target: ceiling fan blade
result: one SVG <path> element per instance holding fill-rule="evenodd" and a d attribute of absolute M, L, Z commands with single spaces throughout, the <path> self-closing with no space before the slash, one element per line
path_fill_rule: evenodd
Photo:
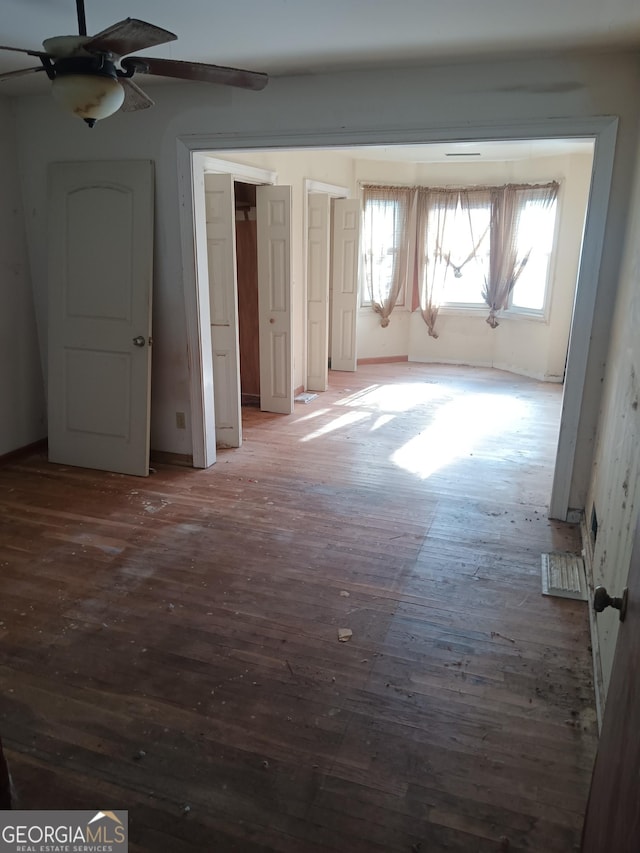
<path fill-rule="evenodd" d="M 155 102 L 135 83 L 129 78 L 120 78 L 120 82 L 125 92 L 125 98 L 121 110 L 127 112 L 141 110 L 153 106 Z"/>
<path fill-rule="evenodd" d="M 0 73 L 0 81 L 9 78 L 17 77 L 28 74 L 45 70 L 43 66 L 38 66 L 29 68 Z"/>
<path fill-rule="evenodd" d="M 0 45 L 0 50 L 4 50 L 23 53 L 27 54 L 31 56 L 43 57 L 47 57 L 49 55 L 45 52 L 41 51 L 36 51 L 25 49 L 8 46 Z"/>
<path fill-rule="evenodd" d="M 83 45 L 84 49 L 90 52 L 111 52 L 118 56 L 124 56 L 130 53 L 177 39 L 175 34 L 151 24 L 137 19 L 128 18 L 115 24 L 92 37 Z"/>
<path fill-rule="evenodd" d="M 268 81 L 268 75 L 262 73 L 204 63 L 162 59 L 143 56 L 144 57 L 128 57 L 122 61 L 122 65 L 126 70 L 133 69 L 142 73 L 224 85 L 229 85 L 258 91 L 264 88 Z"/>

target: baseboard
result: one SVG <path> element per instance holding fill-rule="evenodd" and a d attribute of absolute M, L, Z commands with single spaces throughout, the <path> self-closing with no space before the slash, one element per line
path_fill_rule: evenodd
<path fill-rule="evenodd" d="M 46 451 L 48 447 L 48 438 L 44 438 L 37 441 L 8 452 L 0 456 L 0 464 L 18 459 L 32 454 L 37 452 Z"/>
<path fill-rule="evenodd" d="M 294 398 L 305 391 L 305 385 L 301 385 L 294 389 L 294 390 L 293 394 Z"/>
<path fill-rule="evenodd" d="M 593 606 L 594 579 L 593 572 L 593 544 L 590 531 L 583 512 L 580 522 L 580 527 L 582 543 L 582 553 L 584 562 L 588 594 L 588 604 L 593 667 L 594 690 L 598 727 L 601 731 L 605 697 L 601 659 L 595 613 Z"/>
<path fill-rule="evenodd" d="M 193 454 L 183 454 L 156 450 L 152 450 L 150 454 L 150 461 L 160 464 L 174 465 L 184 467 L 193 467 Z"/>
<path fill-rule="evenodd" d="M 241 406 L 247 406 L 260 407 L 260 394 L 241 393 Z"/>
<path fill-rule="evenodd" d="M 449 359 L 438 357 L 430 358 L 422 357 L 418 357 L 414 354 L 410 357 L 410 361 L 421 364 L 447 365 L 466 367 L 472 368 L 493 369 L 519 376 L 524 376 L 542 382 L 557 384 L 562 382 L 564 377 L 554 376 L 540 373 L 523 369 L 493 361 L 485 361 L 479 360 L 471 362 L 467 360 Z"/>
<path fill-rule="evenodd" d="M 395 363 L 408 362 L 408 355 L 401 355 L 397 356 L 385 356 L 366 358 L 361 358 L 357 359 L 357 364 L 361 365 Z"/>

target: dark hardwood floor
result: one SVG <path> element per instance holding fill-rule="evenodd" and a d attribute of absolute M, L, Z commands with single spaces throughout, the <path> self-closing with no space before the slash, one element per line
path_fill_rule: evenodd
<path fill-rule="evenodd" d="M 362 366 L 356 374 L 331 374 L 331 389 L 286 417 L 245 409 L 243 448 L 219 451 L 218 464 L 205 472 L 161 465 L 147 480 L 50 464 L 38 454 L 0 466 L 0 729 L 22 808 L 129 809 L 131 851 L 279 853 L 476 853 L 514 851 L 561 853 L 577 849 L 597 739 L 586 604 L 541 596 L 540 552 L 581 548 L 577 528 L 547 520 L 562 389 L 497 371 L 409 364 Z M 337 642 L 340 627 L 353 631 L 350 641 Z"/>

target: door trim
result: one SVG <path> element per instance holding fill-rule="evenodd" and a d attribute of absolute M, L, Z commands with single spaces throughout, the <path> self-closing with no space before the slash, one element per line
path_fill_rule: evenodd
<path fill-rule="evenodd" d="M 180 227 L 182 254 L 182 275 L 185 302 L 191 415 L 191 429 L 193 468 L 208 468 L 216 462 L 216 439 L 213 382 L 213 363 L 211 346 L 210 311 L 207 259 L 204 176 L 206 172 L 230 173 L 236 180 L 257 184 L 277 182 L 277 172 L 266 170 L 212 157 L 207 154 L 207 150 L 216 147 L 212 137 L 205 137 L 203 142 L 198 142 L 198 137 L 177 138 L 177 155 Z"/>
<path fill-rule="evenodd" d="M 308 383 L 309 370 L 308 349 L 308 303 L 309 283 L 308 268 L 309 246 L 308 232 L 309 222 L 309 194 L 322 193 L 327 195 L 331 198 L 352 198 L 351 190 L 347 187 L 307 178 L 305 178 L 303 184 L 303 281 L 304 285 L 303 300 L 303 351 L 305 355 L 304 386 L 305 391 Z M 331 222 L 329 222 L 329 240 L 331 243 Z"/>
<path fill-rule="evenodd" d="M 550 509 L 551 517 L 565 520 L 567 516 L 575 464 L 579 422 L 584 391 L 590 338 L 594 315 L 615 152 L 618 121 L 616 116 L 594 116 L 585 118 L 551 118 L 546 120 L 439 128 L 411 128 L 366 130 L 338 129 L 330 131 L 324 129 L 270 133 L 266 131 L 229 134 L 195 134 L 178 137 L 178 175 L 183 267 L 183 280 L 188 334 L 194 467 L 206 467 L 208 440 L 206 411 L 203 404 L 203 386 L 207 378 L 201 355 L 210 350 L 210 339 L 206 347 L 201 333 L 203 308 L 208 319 L 208 302 L 204 306 L 198 295 L 194 234 L 194 168 L 198 152 L 295 148 L 325 148 L 362 145 L 415 144 L 434 142 L 471 142 L 481 140 L 509 140 L 593 137 L 595 141 L 591 188 L 587 213 L 568 352 L 562 415 Z"/>
<path fill-rule="evenodd" d="M 230 174 L 234 181 L 257 185 L 268 184 L 276 184 L 278 175 L 276 171 L 263 169 L 252 166 L 224 160 L 206 155 L 204 157 L 204 170 L 208 173 L 219 173 Z"/>
<path fill-rule="evenodd" d="M 598 731 L 602 729 L 603 714 L 606 696 L 602 668 L 599 639 L 596 621 L 596 614 L 593 607 L 593 579 L 594 575 L 593 566 L 593 541 L 587 525 L 585 514 L 581 512 L 580 527 L 582 549 L 588 593 L 588 601 L 590 636 L 594 684 L 594 690 Z"/>

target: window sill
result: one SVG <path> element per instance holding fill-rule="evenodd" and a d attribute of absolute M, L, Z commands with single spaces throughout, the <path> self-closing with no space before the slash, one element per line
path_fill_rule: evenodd
<path fill-rule="evenodd" d="M 477 306 L 472 304 L 464 305 L 447 304 L 440 307 L 439 314 L 443 316 L 476 317 L 486 319 L 489 313 L 488 306 Z M 509 320 L 521 321 L 524 320 L 536 322 L 548 323 L 548 319 L 544 312 L 536 312 L 514 309 L 510 309 L 500 312 L 497 316 L 498 321 Z"/>
<path fill-rule="evenodd" d="M 377 314 L 373 310 L 370 304 L 368 305 L 360 305 L 358 309 L 358 314 Z M 396 305 L 393 310 L 392 315 L 400 312 L 405 313 L 410 313 L 410 309 L 406 306 L 402 306 Z"/>

